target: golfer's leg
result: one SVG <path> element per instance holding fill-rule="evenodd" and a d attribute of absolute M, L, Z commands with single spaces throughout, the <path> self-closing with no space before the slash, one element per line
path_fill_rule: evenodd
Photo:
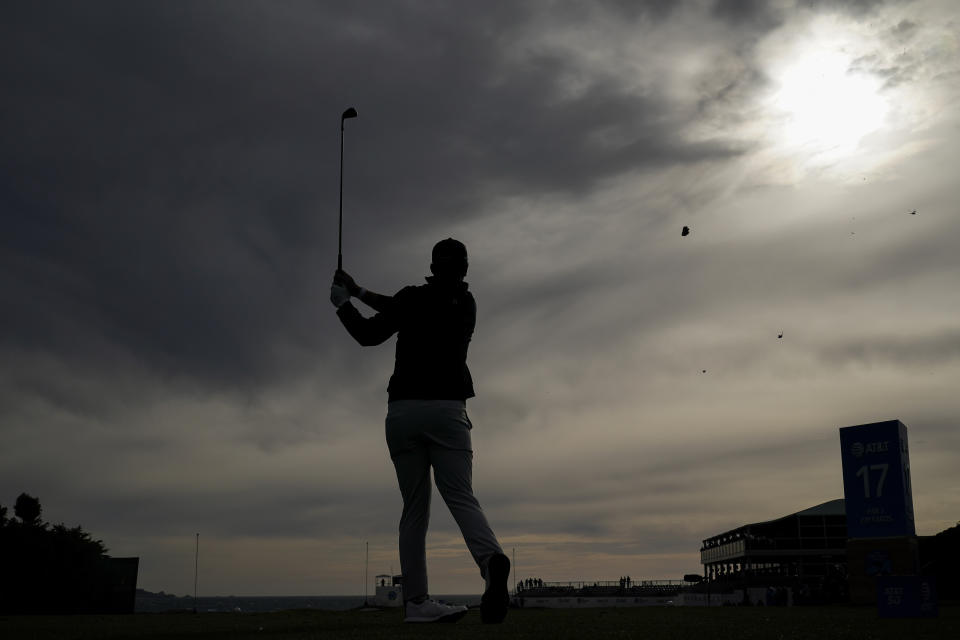
<path fill-rule="evenodd" d="M 396 470 L 399 486 L 403 499 L 403 509 L 399 526 L 399 550 L 403 583 L 404 600 L 408 601 L 428 594 L 425 542 L 429 519 L 431 490 L 429 457 L 423 447 L 402 452 L 392 458 Z"/>
<path fill-rule="evenodd" d="M 472 451 L 460 449 L 446 449 L 435 445 L 430 447 L 430 456 L 438 489 L 461 531 L 468 548 L 481 571 L 481 575 L 486 579 L 486 562 L 494 554 L 503 552 L 473 492 L 472 485 Z M 466 436 L 469 443 L 469 432 Z"/>
<path fill-rule="evenodd" d="M 425 541 L 429 518 L 431 488 L 430 473 L 430 464 L 426 440 L 422 436 L 424 422 L 419 403 L 411 401 L 389 402 L 385 433 L 391 457 L 394 464 L 403 501 L 403 510 L 399 527 L 399 548 L 402 573 L 404 577 L 404 600 L 412 600 L 428 594 Z"/>

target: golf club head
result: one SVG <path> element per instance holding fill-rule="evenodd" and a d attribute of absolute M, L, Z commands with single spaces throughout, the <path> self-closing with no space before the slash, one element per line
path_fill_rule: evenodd
<path fill-rule="evenodd" d="M 342 120 L 350 118 L 356 118 L 358 114 L 355 108 L 351 107 L 343 112 L 341 119 Z"/>

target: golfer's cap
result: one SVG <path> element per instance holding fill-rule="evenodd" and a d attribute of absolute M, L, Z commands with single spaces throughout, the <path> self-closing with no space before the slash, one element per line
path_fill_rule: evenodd
<path fill-rule="evenodd" d="M 452 238 L 447 238 L 439 242 L 433 247 L 432 254 L 432 261 L 435 263 L 439 261 L 462 260 L 467 261 L 467 251 L 464 244 Z"/>

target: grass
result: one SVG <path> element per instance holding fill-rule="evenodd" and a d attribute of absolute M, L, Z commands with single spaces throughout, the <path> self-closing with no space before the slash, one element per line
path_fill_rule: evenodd
<path fill-rule="evenodd" d="M 503 625 L 482 625 L 476 609 L 456 624 L 404 625 L 398 611 L 289 611 L 273 613 L 201 613 L 137 614 L 125 616 L 0 616 L 0 636 L 7 640 L 139 639 L 297 639 L 358 638 L 374 640 L 417 638 L 577 639 L 586 638 L 641 638 L 645 640 L 718 639 L 826 640 L 831 639 L 884 640 L 960 638 L 960 606 L 941 607 L 939 619 L 879 619 L 874 608 L 829 607 L 765 608 L 737 607 L 705 608 L 654 607 L 597 609 L 536 609 L 512 610 Z"/>

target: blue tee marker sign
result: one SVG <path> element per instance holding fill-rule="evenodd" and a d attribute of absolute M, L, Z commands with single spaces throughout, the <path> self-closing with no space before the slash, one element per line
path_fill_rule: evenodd
<path fill-rule="evenodd" d="M 865 538 L 915 535 L 915 529 L 906 427 L 899 419 L 840 428 L 847 531 L 848 538 Z"/>

